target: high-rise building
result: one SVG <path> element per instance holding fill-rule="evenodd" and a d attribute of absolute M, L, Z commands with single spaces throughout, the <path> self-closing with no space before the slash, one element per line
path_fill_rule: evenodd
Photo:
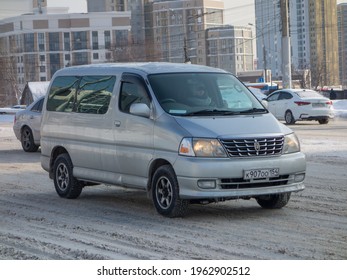
<path fill-rule="evenodd" d="M 253 64 L 254 60 L 253 49 L 253 36 L 251 27 L 235 26 L 224 26 L 222 27 L 209 28 L 206 32 L 207 48 L 207 65 L 214 67 L 221 68 L 235 74 L 245 71 L 249 71 L 254 69 Z"/>
<path fill-rule="evenodd" d="M 131 36 L 129 45 L 125 46 L 122 46 L 122 48 L 131 48 L 131 55 L 127 59 L 134 61 L 143 61 L 146 59 L 145 54 L 146 53 L 145 48 L 146 47 L 145 40 L 145 29 L 144 6 L 145 0 L 101 0 L 97 1 L 93 0 L 87 0 L 87 11 L 90 13 L 94 12 L 98 12 L 131 11 Z"/>
<path fill-rule="evenodd" d="M 339 74 L 338 67 L 339 63 L 338 52 L 337 20 L 336 11 L 336 0 L 290 0 L 289 5 L 290 34 L 291 42 L 291 51 L 292 75 L 297 70 L 301 70 L 310 69 L 312 78 L 312 87 L 339 84 Z M 282 58 L 281 56 L 282 42 L 281 0 L 257 0 L 255 3 L 258 68 L 271 69 L 273 75 L 275 79 L 282 79 Z"/>
<path fill-rule="evenodd" d="M 160 1 L 152 1 L 148 0 L 146 6 L 145 12 L 147 47 L 147 58 L 150 60 L 159 60 L 173 62 L 190 62 L 196 64 L 207 65 L 206 46 L 206 29 L 223 25 L 223 18 L 224 2 L 220 0 L 192 0 Z"/>
<path fill-rule="evenodd" d="M 341 83 L 344 88 L 347 88 L 347 3 L 342 3 L 338 5 L 337 14 L 338 12 L 338 26 L 339 58 L 339 67 L 340 79 Z"/>
<path fill-rule="evenodd" d="M 322 87 L 322 85 L 329 86 L 339 84 L 339 68 L 338 45 L 337 18 L 337 5 L 336 0 L 317 0 L 315 1 L 309 1 L 309 16 L 310 38 L 311 64 L 311 71 L 313 86 L 319 86 L 318 81 Z"/>

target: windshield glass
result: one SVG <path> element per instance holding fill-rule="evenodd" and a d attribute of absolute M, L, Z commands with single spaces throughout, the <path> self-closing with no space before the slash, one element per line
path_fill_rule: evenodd
<path fill-rule="evenodd" d="M 164 74 L 153 74 L 148 77 L 150 83 L 156 97 L 163 109 L 168 113 L 174 115 L 190 116 L 195 115 L 214 115 L 262 113 L 267 111 L 252 94 L 237 78 L 232 75 L 225 73 L 166 73 Z"/>

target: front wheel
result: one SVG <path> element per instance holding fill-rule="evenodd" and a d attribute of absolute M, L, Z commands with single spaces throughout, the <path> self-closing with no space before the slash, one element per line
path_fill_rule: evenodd
<path fill-rule="evenodd" d="M 279 209 L 283 207 L 288 203 L 290 199 L 291 194 L 290 192 L 288 193 L 275 194 L 271 195 L 261 196 L 257 198 L 256 197 L 257 202 L 262 208 L 269 209 Z"/>
<path fill-rule="evenodd" d="M 156 209 L 161 215 L 168 217 L 180 217 L 184 216 L 187 210 L 190 201 L 186 200 L 180 199 L 179 194 L 179 188 L 176 176 L 174 171 L 171 166 L 165 165 L 158 168 L 155 172 L 153 176 L 151 188 L 153 202 Z"/>
<path fill-rule="evenodd" d="M 77 198 L 80 194 L 82 190 L 83 186 L 73 175 L 73 166 L 70 157 L 66 154 L 62 154 L 57 157 L 54 163 L 53 170 L 54 179 L 54 183 L 56 191 L 60 197 L 69 198 Z"/>

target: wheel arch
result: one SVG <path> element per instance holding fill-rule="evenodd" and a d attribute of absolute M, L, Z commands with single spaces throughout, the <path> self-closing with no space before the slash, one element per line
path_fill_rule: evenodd
<path fill-rule="evenodd" d="M 57 157 L 62 154 L 67 154 L 69 157 L 69 154 L 67 150 L 63 147 L 61 146 L 56 146 L 52 151 L 50 159 L 49 176 L 52 180 L 53 178 L 53 169 L 54 163 Z"/>
<path fill-rule="evenodd" d="M 166 165 L 170 165 L 172 168 L 172 164 L 168 161 L 164 159 L 155 159 L 151 164 L 149 168 L 148 175 L 148 177 L 147 190 L 149 194 L 151 190 L 152 180 L 153 176 L 156 170 L 160 167 Z"/>

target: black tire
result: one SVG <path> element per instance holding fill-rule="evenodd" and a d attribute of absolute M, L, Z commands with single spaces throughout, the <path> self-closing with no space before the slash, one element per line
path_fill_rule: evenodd
<path fill-rule="evenodd" d="M 72 199 L 77 198 L 81 193 L 83 186 L 83 184 L 78 181 L 73 175 L 73 166 L 70 157 L 66 154 L 60 154 L 56 159 L 54 163 L 53 169 L 53 173 L 54 177 L 53 178 L 56 191 L 60 197 Z"/>
<path fill-rule="evenodd" d="M 318 120 L 319 124 L 328 124 L 329 123 L 329 119 L 327 117 L 326 119 L 322 119 Z"/>
<path fill-rule="evenodd" d="M 39 146 L 34 143 L 34 140 L 32 132 L 30 128 L 29 127 L 25 127 L 22 129 L 21 138 L 21 143 L 22 147 L 25 152 L 35 152 L 38 150 Z"/>
<path fill-rule="evenodd" d="M 285 113 L 285 114 L 284 118 L 286 123 L 289 124 L 295 124 L 296 121 L 295 120 L 291 111 L 289 110 L 288 109 Z"/>
<path fill-rule="evenodd" d="M 275 194 L 271 195 L 263 196 L 256 198 L 257 202 L 262 208 L 269 209 L 279 209 L 283 207 L 288 203 L 290 199 L 291 194 L 290 192 L 288 193 Z"/>
<path fill-rule="evenodd" d="M 173 218 L 174 217 L 180 217 L 184 216 L 188 208 L 189 202 L 188 200 L 184 200 L 179 198 L 179 188 L 176 176 L 174 171 L 171 166 L 165 165 L 158 168 L 153 175 L 151 189 L 152 193 L 152 197 L 154 205 L 158 213 L 164 216 Z"/>

